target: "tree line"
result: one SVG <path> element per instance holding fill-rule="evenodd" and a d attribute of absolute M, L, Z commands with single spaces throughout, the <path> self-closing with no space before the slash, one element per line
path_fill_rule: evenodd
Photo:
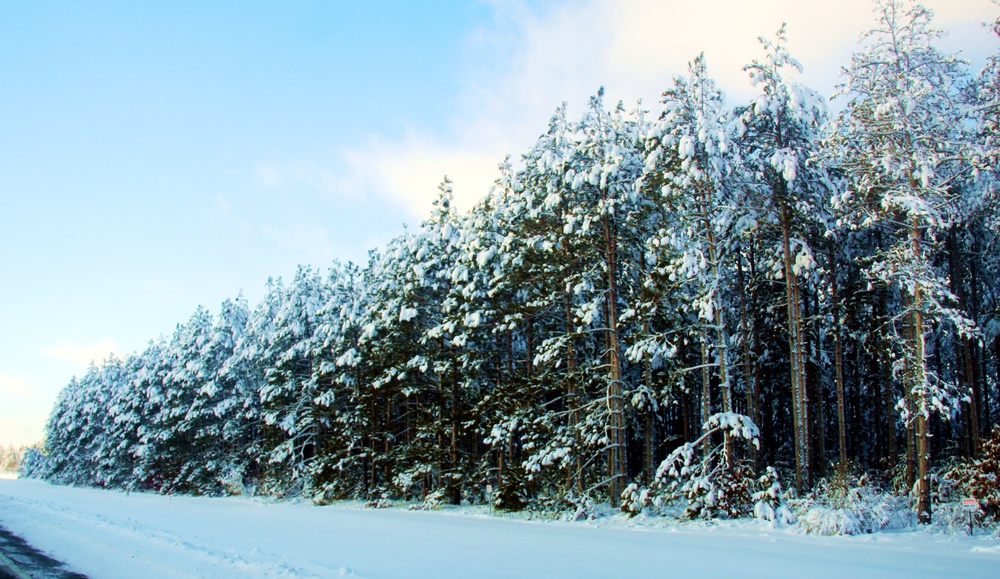
<path fill-rule="evenodd" d="M 168 338 L 154 339 L 144 351 L 96 364 L 62 390 L 49 419 L 44 453 L 32 453 L 24 470 L 55 482 L 181 493 L 261 492 L 331 499 L 422 500 L 425 504 L 491 501 L 500 508 L 565 508 L 600 501 L 631 510 L 683 490 L 705 517 L 719 509 L 725 492 L 746 480 L 785 478 L 786 487 L 808 492 L 836 465 L 864 470 L 913 494 L 920 521 L 930 521 L 931 470 L 955 457 L 975 458 L 1000 413 L 1000 213 L 997 202 L 997 125 L 1000 120 L 1000 57 L 976 75 L 964 61 L 937 48 L 931 13 L 919 4 L 876 0 L 876 21 L 844 69 L 840 111 L 830 114 L 825 97 L 793 80 L 802 67 L 787 51 L 784 26 L 745 68 L 757 94 L 748 104 L 730 106 L 699 55 L 662 95 L 660 115 L 607 104 L 600 90 L 577 119 L 561 105 L 530 150 L 501 164 L 501 178 L 470 212 L 456 212 L 447 177 L 427 221 L 370 253 L 367 265 L 335 264 L 327 272 L 301 266 L 292 281 L 270 280 L 263 301 L 251 308 L 243 297 L 225 301 L 216 315 L 200 308 Z"/>
<path fill-rule="evenodd" d="M 7 445 L 0 445 L 0 472 L 6 472 L 10 473 L 17 472 L 21 464 L 22 456 L 30 447 L 26 445 L 19 445 L 9 444 Z"/>

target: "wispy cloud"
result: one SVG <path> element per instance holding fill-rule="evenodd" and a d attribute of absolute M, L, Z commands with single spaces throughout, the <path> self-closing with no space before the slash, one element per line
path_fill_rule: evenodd
<path fill-rule="evenodd" d="M 430 134 L 418 135 L 412 134 L 404 140 L 371 142 L 366 147 L 350 153 L 347 158 L 353 169 L 353 174 L 363 188 L 403 208 L 419 218 L 425 217 L 428 209 L 438 193 L 438 187 L 446 176 L 454 183 L 455 198 L 460 207 L 467 209 L 486 193 L 498 174 L 498 166 L 503 154 L 502 149 L 471 145 L 466 147 L 444 144 L 440 138 Z"/>
<path fill-rule="evenodd" d="M 88 365 L 93 361 L 102 361 L 119 348 L 112 338 L 104 338 L 96 342 L 83 343 L 67 340 L 59 340 L 55 346 L 44 348 L 40 352 L 51 358 L 66 361 L 84 367 Z"/>
<path fill-rule="evenodd" d="M 806 66 L 802 81 L 825 93 L 831 93 L 841 66 L 846 65 L 860 34 L 874 23 L 870 0 L 842 0 L 833 11 L 828 5 L 794 0 L 709 0 L 694 3 L 680 0 L 599 0 L 554 2 L 539 6 L 519 0 L 492 0 L 493 21 L 468 35 L 462 93 L 455 95 L 452 117 L 436 130 L 411 131 L 399 139 L 374 139 L 360 144 L 329 166 L 319 163 L 263 164 L 258 167 L 258 181 L 273 188 L 296 185 L 336 195 L 377 195 L 421 217 L 425 216 L 445 174 L 455 181 L 455 199 L 460 208 L 467 209 L 486 193 L 498 175 L 497 166 L 509 153 L 517 158 L 545 128 L 549 116 L 565 100 L 572 111 L 580 112 L 600 86 L 606 86 L 609 101 L 621 99 L 628 107 L 643 99 L 643 106 L 655 112 L 661 92 L 670 85 L 673 75 L 686 73 L 688 61 L 705 51 L 711 73 L 733 102 L 748 100 L 754 94 L 742 66 L 762 56 L 758 36 L 771 37 L 787 21 L 790 50 Z M 991 19 L 993 6 L 984 0 L 924 0 L 937 14 L 938 26 Z M 981 47 L 993 38 L 985 29 L 980 37 L 965 39 L 967 44 Z"/>

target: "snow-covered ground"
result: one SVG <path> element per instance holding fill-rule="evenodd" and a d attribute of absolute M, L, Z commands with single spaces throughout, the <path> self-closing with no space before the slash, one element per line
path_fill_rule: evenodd
<path fill-rule="evenodd" d="M 970 537 L 910 531 L 855 537 L 816 537 L 754 523 L 659 526 L 609 517 L 598 523 L 531 522 L 476 515 L 475 509 L 434 512 L 413 512 L 400 509 L 371 510 L 349 505 L 318 507 L 302 502 L 274 502 L 236 498 L 173 497 L 62 487 L 38 481 L 0 479 L 0 525 L 94 579 L 117 577 L 326 577 L 342 575 L 365 577 L 736 577 L 997 577 L 1000 573 L 1000 542 L 994 537 Z"/>

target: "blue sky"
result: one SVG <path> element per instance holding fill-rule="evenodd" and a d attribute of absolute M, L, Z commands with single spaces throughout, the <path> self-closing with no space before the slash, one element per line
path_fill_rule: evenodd
<path fill-rule="evenodd" d="M 457 197 L 464 208 L 485 193 L 504 154 L 524 151 L 563 99 L 578 107 L 600 86 L 630 103 L 641 97 L 652 108 L 673 74 L 685 72 L 685 63 L 704 49 L 711 70 L 735 102 L 752 94 L 740 66 L 758 55 L 756 37 L 771 34 L 787 19 L 792 50 L 807 67 L 803 81 L 828 94 L 859 33 L 871 24 L 866 0 L 844 0 L 834 14 L 808 2 L 720 0 L 695 3 L 666 0 L 583 0 L 566 2 L 456 1 L 426 2 L 182 2 L 10 2 L 0 5 L 0 424 L 0 444 L 36 441 L 57 392 L 94 357 L 132 352 L 186 320 L 200 303 L 212 310 L 241 291 L 255 304 L 269 276 L 291 277 L 298 263 L 324 267 L 333 259 L 363 261 L 368 251 L 421 220 L 445 172 L 456 181 Z M 937 0 L 926 3 L 937 11 L 939 25 L 953 32 L 944 45 L 978 61 L 998 47 L 980 23 L 998 10 L 987 0 Z"/>

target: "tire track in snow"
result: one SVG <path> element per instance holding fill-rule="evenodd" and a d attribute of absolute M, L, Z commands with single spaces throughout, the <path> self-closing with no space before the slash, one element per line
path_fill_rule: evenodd
<path fill-rule="evenodd" d="M 0 495 L 0 504 L 6 503 L 2 509 L 5 517 L 15 513 L 20 514 L 18 528 L 38 528 L 45 527 L 48 535 L 56 534 L 67 547 L 77 552 L 86 552 L 100 560 L 123 562 L 121 577 L 135 577 L 130 569 L 141 568 L 146 576 L 171 577 L 211 576 L 216 577 L 327 577 L 346 574 L 357 576 L 353 571 L 345 568 L 333 568 L 303 560 L 294 560 L 257 547 L 247 550 L 224 547 L 193 537 L 184 537 L 164 530 L 154 529 L 131 518 L 120 520 L 97 513 L 81 511 L 39 500 Z M 163 566 L 162 561 L 184 562 L 184 568 Z M 88 529 L 87 533 L 77 532 L 81 529 Z"/>

